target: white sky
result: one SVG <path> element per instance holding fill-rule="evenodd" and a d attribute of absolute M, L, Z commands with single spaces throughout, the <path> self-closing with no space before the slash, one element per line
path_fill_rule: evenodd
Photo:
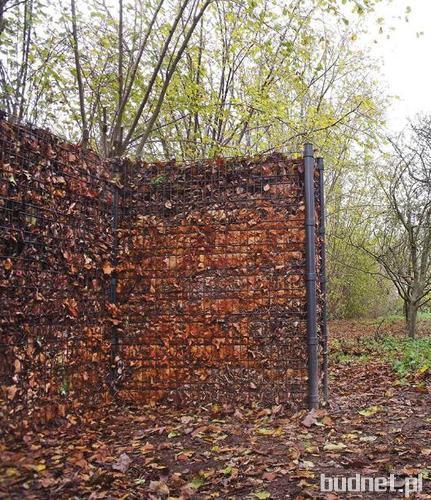
<path fill-rule="evenodd" d="M 431 112 L 431 0 L 393 0 L 390 4 L 382 5 L 376 13 L 374 21 L 379 17 L 385 17 L 383 35 L 378 35 L 378 26 L 370 22 L 369 31 L 369 38 L 371 54 L 382 59 L 382 71 L 381 75 L 385 90 L 391 95 L 398 96 L 400 100 L 395 100 L 389 109 L 387 114 L 388 126 L 392 131 L 399 131 L 404 127 L 408 118 L 420 112 Z M 405 21 L 405 13 L 408 6 L 412 9 L 408 17 L 408 22 Z M 423 36 L 417 37 L 417 32 L 424 32 Z M 395 31 L 389 31 L 389 27 L 394 27 Z M 390 33 L 390 38 L 386 39 L 386 33 Z"/>

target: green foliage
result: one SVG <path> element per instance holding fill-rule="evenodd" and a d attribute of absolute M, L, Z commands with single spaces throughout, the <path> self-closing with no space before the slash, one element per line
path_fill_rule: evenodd
<path fill-rule="evenodd" d="M 368 236 L 357 222 L 361 220 L 363 213 L 355 204 L 348 205 L 343 198 L 337 215 L 329 218 L 328 231 L 328 275 L 330 284 L 328 297 L 330 316 L 334 319 L 349 319 L 384 316 L 395 309 L 397 297 L 394 288 L 389 280 L 382 276 L 380 268 L 374 259 L 352 244 L 353 239 Z"/>
<path fill-rule="evenodd" d="M 334 362 L 347 364 L 360 362 L 361 363 L 366 363 L 376 358 L 382 359 L 389 364 L 402 379 L 414 376 L 419 376 L 430 372 L 431 368 L 431 337 L 424 337 L 417 339 L 412 339 L 387 335 L 376 337 L 367 336 L 354 339 L 340 340 L 334 340 L 331 344 L 331 358 Z"/>
<path fill-rule="evenodd" d="M 359 9 L 356 1 L 329 0 L 283 1 L 247 0 L 243 2 L 212 2 L 187 44 L 164 95 L 163 87 L 185 34 L 194 2 L 186 8 L 179 29 L 170 34 L 181 3 L 176 0 L 163 0 L 155 22 L 151 25 L 158 1 L 124 0 L 122 40 L 121 44 L 118 3 L 101 4 L 95 0 L 76 0 L 76 19 L 80 58 L 79 64 L 84 84 L 84 105 L 93 148 L 103 152 L 106 145 L 100 136 L 103 108 L 107 111 L 108 133 L 112 142 L 112 128 L 118 117 L 119 71 L 121 66 L 125 89 L 131 83 L 127 104 L 121 114 L 121 122 L 128 142 L 125 149 L 128 154 L 138 151 L 140 138 L 145 136 L 142 154 L 147 157 L 190 158 L 223 154 L 232 155 L 285 147 L 298 150 L 305 140 L 312 140 L 324 153 L 334 149 L 334 160 L 338 159 L 337 151 L 346 147 L 346 142 L 358 142 L 363 132 L 371 136 L 379 114 L 379 93 L 370 75 L 372 63 L 355 42 L 362 30 L 358 22 L 378 1 L 369 1 Z M 72 139 L 78 138 L 82 132 L 73 39 L 71 35 L 72 18 L 69 4 L 42 3 L 38 0 L 24 0 L 7 14 L 7 28 L 2 36 L 2 48 L 11 66 L 22 59 L 16 39 L 25 36 L 25 14 L 32 29 L 28 58 L 35 70 L 28 73 L 25 88 L 17 81 L 22 65 L 13 70 L 6 67 L 7 77 L 3 88 L 10 98 L 24 92 L 25 116 L 39 122 Z M 135 130 L 132 125 L 147 90 L 149 95 Z M 340 27 L 338 21 L 349 16 L 349 26 Z M 160 64 L 154 83 L 150 83 L 155 68 Z M 164 55 L 162 47 L 173 35 Z M 162 95 L 160 112 L 154 112 Z M 356 131 L 354 140 L 349 132 L 353 127 Z M 15 92 L 7 91 L 10 85 Z"/>
<path fill-rule="evenodd" d="M 344 241 L 333 241 L 329 247 L 334 259 L 329 258 L 329 275 L 330 279 L 329 298 L 329 310 L 332 318 L 343 319 L 370 317 L 375 317 L 385 313 L 388 305 L 392 303 L 392 290 L 388 282 L 377 274 L 378 269 L 375 262 L 361 251 L 350 246 Z"/>
<path fill-rule="evenodd" d="M 178 115 L 186 117 L 170 128 L 160 128 L 155 133 L 166 149 L 186 158 L 219 154 L 231 155 L 258 152 L 273 148 L 288 148 L 299 151 L 305 139 L 312 141 L 331 162 L 331 168 L 335 169 L 347 159 L 339 154 L 346 149 L 347 143 L 353 144 L 372 136 L 379 121 L 382 107 L 375 82 L 369 78 L 368 69 L 373 68 L 373 62 L 355 44 L 353 34 L 359 35 L 360 29 L 352 16 L 352 26 L 341 30 L 332 23 L 341 16 L 338 1 L 311 1 L 289 4 L 289 8 L 280 9 L 280 3 L 255 1 L 252 5 L 227 2 L 213 5 L 203 25 L 203 32 L 212 34 L 204 37 L 201 44 L 188 47 L 187 57 L 179 67 L 175 80 L 169 88 L 164 109 L 173 124 Z M 320 17 L 325 29 L 325 38 L 321 33 L 321 24 L 314 22 Z M 350 132 L 353 122 L 356 133 L 354 139 Z"/>
<path fill-rule="evenodd" d="M 355 362 L 366 363 L 372 359 L 369 353 L 345 352 L 342 348 L 340 343 L 334 342 L 333 346 L 331 349 L 331 358 L 335 363 L 348 364 Z"/>
<path fill-rule="evenodd" d="M 57 72 L 62 56 L 61 51 L 56 50 L 58 42 L 58 35 L 55 30 L 47 30 L 43 27 L 50 25 L 53 20 L 51 15 L 52 5 L 51 0 L 26 0 L 8 4 L 5 10 L 1 9 L 0 28 L 0 57 L 1 61 L 0 96 L 0 107 L 19 120 L 28 120 L 37 121 L 41 114 L 44 120 L 53 120 L 55 116 L 52 106 L 56 101 L 61 101 L 59 90 L 54 84 L 62 76 Z"/>
<path fill-rule="evenodd" d="M 376 344 L 376 350 L 379 349 L 400 377 L 404 378 L 410 375 L 415 374 L 419 375 L 429 371 L 431 367 L 431 337 L 415 339 L 411 339 L 392 337 L 387 337 Z"/>
<path fill-rule="evenodd" d="M 159 185 L 163 184 L 167 180 L 165 175 L 159 175 L 151 179 L 150 183 L 154 185 Z"/>

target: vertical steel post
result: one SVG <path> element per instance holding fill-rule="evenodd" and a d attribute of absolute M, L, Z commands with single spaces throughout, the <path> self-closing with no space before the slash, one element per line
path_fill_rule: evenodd
<path fill-rule="evenodd" d="M 328 341 L 327 318 L 327 287 L 326 264 L 326 211 L 325 204 L 324 181 L 324 162 L 323 158 L 317 158 L 317 167 L 319 171 L 319 182 L 320 218 L 319 228 L 320 244 L 320 280 L 321 302 L 321 308 L 320 329 L 322 340 L 323 354 L 323 361 L 322 365 L 323 375 L 323 397 L 326 402 L 328 398 Z"/>
<path fill-rule="evenodd" d="M 118 159 L 115 159 L 113 165 L 113 174 L 114 180 L 113 189 L 112 212 L 112 216 L 111 227 L 113 240 L 112 245 L 112 252 L 111 257 L 114 270 L 111 275 L 110 282 L 110 290 L 109 297 L 110 303 L 115 305 L 117 302 L 117 277 L 115 268 L 117 264 L 118 246 L 119 194 L 119 188 L 117 184 L 119 171 L 118 166 Z M 118 352 L 118 329 L 116 324 L 112 322 L 111 329 L 111 386 L 110 388 L 112 393 L 116 393 L 116 379 L 117 375 L 116 364 L 116 360 Z"/>
<path fill-rule="evenodd" d="M 315 209 L 315 187 L 314 178 L 315 164 L 313 148 L 312 144 L 308 143 L 304 147 L 304 185 L 305 207 L 305 240 L 306 262 L 305 276 L 306 284 L 307 318 L 307 336 L 308 358 L 308 399 L 309 409 L 317 408 L 319 404 L 318 379 L 318 350 L 317 327 L 316 266 L 316 232 Z"/>

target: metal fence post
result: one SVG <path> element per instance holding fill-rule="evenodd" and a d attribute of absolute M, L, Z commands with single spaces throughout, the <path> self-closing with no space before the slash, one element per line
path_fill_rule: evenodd
<path fill-rule="evenodd" d="M 319 187 L 320 215 L 319 219 L 320 253 L 320 280 L 321 302 L 320 333 L 321 332 L 323 352 L 323 361 L 322 365 L 323 375 L 323 397 L 326 402 L 328 398 L 328 342 L 327 319 L 327 288 L 326 265 L 326 232 L 325 227 L 326 211 L 325 204 L 324 181 L 324 162 L 323 158 L 317 158 L 317 167 L 319 171 Z"/>
<path fill-rule="evenodd" d="M 308 143 L 304 145 L 304 184 L 305 206 L 305 227 L 306 277 L 307 326 L 308 368 L 308 399 L 309 409 L 317 408 L 319 404 L 318 379 L 318 354 L 317 321 L 316 274 L 316 237 L 314 176 L 315 164 L 313 148 L 312 144 Z"/>
<path fill-rule="evenodd" d="M 111 304 L 116 305 L 117 301 L 117 277 L 116 270 L 118 251 L 118 234 L 119 206 L 119 186 L 117 185 L 119 172 L 118 165 L 118 159 L 115 159 L 113 163 L 113 174 L 114 180 L 113 187 L 112 216 L 111 227 L 113 240 L 112 243 L 112 255 L 111 253 L 112 264 L 114 268 L 110 278 L 110 288 L 109 299 Z M 111 381 L 110 388 L 112 393 L 115 394 L 116 390 L 116 380 L 117 376 L 116 361 L 118 350 L 118 328 L 114 321 L 111 326 Z"/>

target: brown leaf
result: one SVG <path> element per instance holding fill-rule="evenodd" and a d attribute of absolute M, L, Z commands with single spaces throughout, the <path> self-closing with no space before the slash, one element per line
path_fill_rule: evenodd
<path fill-rule="evenodd" d="M 15 371 L 18 375 L 21 372 L 22 368 L 22 367 L 21 363 L 19 359 L 15 359 L 14 364 Z"/>
<path fill-rule="evenodd" d="M 187 461 L 193 453 L 191 452 L 180 452 L 176 457 L 177 460 L 180 461 Z"/>
<path fill-rule="evenodd" d="M 149 487 L 149 491 L 153 493 L 156 493 L 163 498 L 169 496 L 170 492 L 169 488 L 165 482 L 161 481 L 150 481 Z"/>
<path fill-rule="evenodd" d="M 15 396 L 18 389 L 17 388 L 14 384 L 13 386 L 11 386 L 7 387 L 8 397 L 9 400 L 13 400 Z"/>
<path fill-rule="evenodd" d="M 43 488 L 49 488 L 54 486 L 58 484 L 58 479 L 55 478 L 51 476 L 45 476 L 40 479 L 40 482 Z"/>
<path fill-rule="evenodd" d="M 334 426 L 333 425 L 333 421 L 329 416 L 325 416 L 322 420 L 322 422 L 325 426 L 330 427 Z"/>
<path fill-rule="evenodd" d="M 125 473 L 129 468 L 132 461 L 130 458 L 126 453 L 122 453 L 117 461 L 112 465 L 112 469 L 115 470 Z"/>
<path fill-rule="evenodd" d="M 278 476 L 273 472 L 266 472 L 262 475 L 262 479 L 266 481 L 273 481 Z"/>
<path fill-rule="evenodd" d="M 313 408 L 305 417 L 302 421 L 302 425 L 303 425 L 308 428 L 312 427 L 311 426 L 316 424 L 317 422 L 315 411 Z"/>
<path fill-rule="evenodd" d="M 68 299 L 64 300 L 64 304 L 67 308 L 71 316 L 77 318 L 78 316 L 77 301 L 73 298 Z"/>
<path fill-rule="evenodd" d="M 105 262 L 102 267 L 104 274 L 109 275 L 111 275 L 115 268 L 111 266 L 112 265 L 108 262 Z"/>

